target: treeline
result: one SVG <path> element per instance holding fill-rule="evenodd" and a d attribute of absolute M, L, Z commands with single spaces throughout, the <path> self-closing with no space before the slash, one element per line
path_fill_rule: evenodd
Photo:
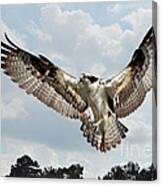
<path fill-rule="evenodd" d="M 25 155 L 17 159 L 16 164 L 11 166 L 10 174 L 5 177 L 18 177 L 39 178 L 47 178 L 68 179 L 83 179 L 83 173 L 84 167 L 79 164 L 73 165 L 67 168 L 66 167 L 62 168 L 57 168 L 49 167 L 41 169 L 40 166 L 37 161 L 33 161 L 29 156 Z M 155 180 L 157 177 L 157 173 L 156 169 L 153 164 L 147 168 L 140 168 L 139 164 L 131 162 L 129 162 L 129 163 L 123 166 L 116 166 L 112 167 L 110 171 L 104 176 L 102 178 L 98 176 L 98 179 L 103 180 L 144 180 L 148 181 Z"/>

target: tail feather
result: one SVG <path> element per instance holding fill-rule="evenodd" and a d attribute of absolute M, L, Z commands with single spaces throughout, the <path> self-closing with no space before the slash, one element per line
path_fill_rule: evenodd
<path fill-rule="evenodd" d="M 118 128 L 120 131 L 122 139 L 124 139 L 126 136 L 125 132 L 126 134 L 128 132 L 128 128 L 126 127 L 118 120 L 117 124 Z"/>
<path fill-rule="evenodd" d="M 88 143 L 91 143 L 92 146 L 96 147 L 96 149 L 102 151 L 100 152 L 105 152 L 111 149 L 112 148 L 116 148 L 116 146 L 122 142 L 120 141 L 126 137 L 126 132 L 128 132 L 128 129 L 118 120 L 113 116 L 111 116 L 110 120 L 109 118 L 109 123 L 104 123 L 102 122 L 96 126 L 94 123 L 90 122 L 85 122 L 85 120 L 82 124 L 81 129 L 83 131 L 83 135 L 87 138 Z"/>

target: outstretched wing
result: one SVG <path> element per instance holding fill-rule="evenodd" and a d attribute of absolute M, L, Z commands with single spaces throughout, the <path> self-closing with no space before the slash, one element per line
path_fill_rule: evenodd
<path fill-rule="evenodd" d="M 17 46 L 8 38 L 6 34 L 5 35 L 6 39 L 10 45 L 9 45 L 1 41 L 1 60 L 2 62 L 1 66 L 4 70 L 4 73 L 10 76 L 12 81 L 18 83 L 19 87 L 23 88 L 29 94 L 31 94 L 47 105 L 63 115 L 72 118 L 78 118 L 80 113 L 84 111 L 86 107 L 86 104 L 81 98 L 77 91 L 77 82 L 76 78 L 67 73 L 52 63 L 46 58 L 40 55 L 38 57 L 22 49 Z"/>
<path fill-rule="evenodd" d="M 147 92 L 153 87 L 153 78 L 155 78 L 154 71 L 153 69 L 156 61 L 156 42 L 153 27 L 147 33 L 139 47 L 134 53 L 130 63 L 128 65 L 123 71 L 106 83 L 106 89 L 112 104 L 112 108 L 118 117 L 124 117 L 128 115 L 137 109 L 142 103 L 143 102 Z"/>

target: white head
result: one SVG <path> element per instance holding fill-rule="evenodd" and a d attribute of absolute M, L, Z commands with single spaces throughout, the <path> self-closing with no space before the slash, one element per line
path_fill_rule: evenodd
<path fill-rule="evenodd" d="M 89 74 L 82 73 L 79 81 L 79 84 L 81 84 L 87 87 L 89 87 L 95 83 L 99 81 L 99 78 Z"/>

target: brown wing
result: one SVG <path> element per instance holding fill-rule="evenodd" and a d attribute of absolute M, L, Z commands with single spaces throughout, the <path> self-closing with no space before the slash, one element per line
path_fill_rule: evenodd
<path fill-rule="evenodd" d="M 86 103 L 82 100 L 80 96 L 77 92 L 77 83 L 76 78 L 65 72 L 52 63 L 46 58 L 40 55 L 38 57 L 30 53 L 23 50 L 10 41 L 6 34 L 6 40 L 7 40 L 10 45 L 9 45 L 1 41 L 1 60 L 2 62 L 1 66 L 4 70 L 4 73 L 10 76 L 12 81 L 18 83 L 19 87 L 23 88 L 29 94 L 31 94 L 47 105 L 63 115 L 72 118 L 78 118 L 79 113 L 84 111 L 86 107 Z"/>
<path fill-rule="evenodd" d="M 153 68 L 155 64 L 156 60 L 156 42 L 153 27 L 148 31 L 148 32 L 144 38 L 138 49 L 135 52 L 130 63 L 128 65 L 121 73 L 107 82 L 107 92 L 110 97 L 113 101 L 113 108 L 118 118 L 119 117 L 124 117 L 128 115 L 137 109 L 142 103 L 143 102 L 147 92 L 153 87 L 153 76 L 155 79 L 155 76 Z"/>

